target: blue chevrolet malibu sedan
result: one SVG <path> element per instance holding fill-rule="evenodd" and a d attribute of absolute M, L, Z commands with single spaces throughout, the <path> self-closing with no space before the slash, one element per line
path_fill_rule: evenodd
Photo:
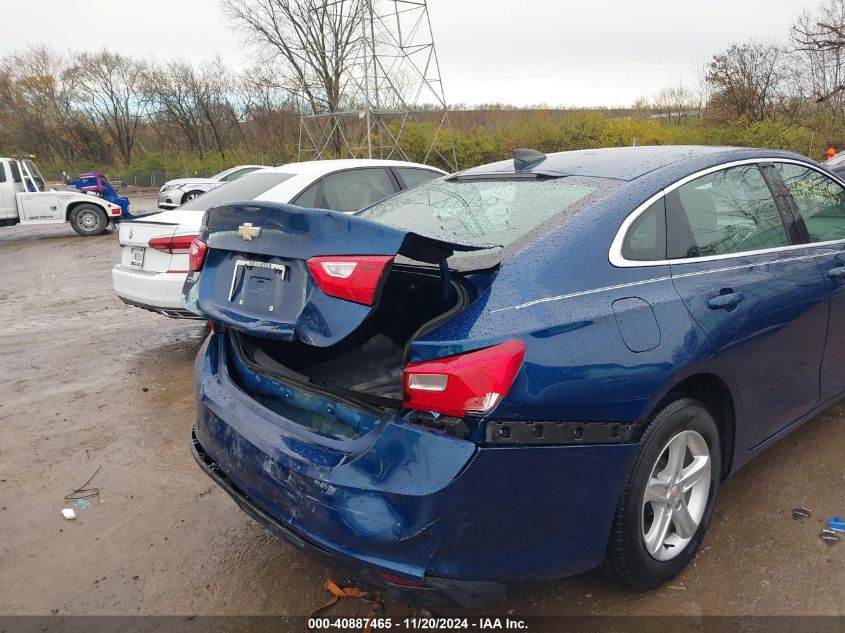
<path fill-rule="evenodd" d="M 504 594 L 508 584 L 564 577 L 601 566 L 618 581 L 638 591 L 653 588 L 678 574 L 696 553 L 712 516 L 720 482 L 765 448 L 842 396 L 845 385 L 845 190 L 841 181 L 809 159 L 779 151 L 709 147 L 640 147 L 544 154 L 517 149 L 514 159 L 474 168 L 402 192 L 354 215 L 251 202 L 212 209 L 191 251 L 192 272 L 185 287 L 185 305 L 212 321 L 213 330 L 196 360 L 197 417 L 191 444 L 198 463 L 244 510 L 280 535 L 367 584 L 379 585 L 404 598 L 474 605 Z"/>

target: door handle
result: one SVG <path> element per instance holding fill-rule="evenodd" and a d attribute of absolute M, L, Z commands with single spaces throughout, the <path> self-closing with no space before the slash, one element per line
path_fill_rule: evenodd
<path fill-rule="evenodd" d="M 743 292 L 728 292 L 727 293 L 714 296 L 709 298 L 707 302 L 708 308 L 715 310 L 724 309 L 728 311 L 733 311 L 744 298 Z"/>
<path fill-rule="evenodd" d="M 845 277 L 845 266 L 837 266 L 827 271 L 827 277 L 831 279 L 840 279 Z"/>

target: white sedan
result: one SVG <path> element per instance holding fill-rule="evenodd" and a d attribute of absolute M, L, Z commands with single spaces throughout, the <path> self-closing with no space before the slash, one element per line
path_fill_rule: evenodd
<path fill-rule="evenodd" d="M 445 175 L 444 171 L 425 165 L 398 161 L 349 159 L 313 161 L 262 169 L 217 188 L 175 210 L 159 213 L 138 220 L 120 223 L 119 239 L 122 249 L 121 263 L 114 267 L 112 273 L 115 293 L 126 303 L 175 318 L 197 318 L 181 306 L 182 288 L 188 272 L 188 254 L 191 242 L 198 235 L 204 212 L 211 207 L 247 200 L 258 200 L 292 204 L 308 208 L 322 208 L 345 212 L 354 212 L 397 192 Z"/>
<path fill-rule="evenodd" d="M 158 196 L 158 208 L 173 209 L 221 185 L 235 180 L 245 175 L 264 168 L 264 166 L 254 165 L 240 165 L 206 178 L 192 177 L 169 180 L 161 186 Z"/>

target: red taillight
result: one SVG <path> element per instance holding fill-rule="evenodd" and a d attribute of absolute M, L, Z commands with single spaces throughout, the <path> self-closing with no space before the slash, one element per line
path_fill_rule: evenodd
<path fill-rule="evenodd" d="M 513 340 L 484 349 L 446 358 L 408 364 L 403 371 L 403 399 L 406 407 L 418 410 L 438 412 L 445 415 L 461 417 L 467 414 L 485 414 L 492 410 L 508 393 L 524 358 L 525 344 L 518 340 Z"/>
<path fill-rule="evenodd" d="M 216 333 L 216 329 L 215 325 L 213 321 L 209 320 L 208 322 L 210 329 L 211 334 Z"/>
<path fill-rule="evenodd" d="M 189 257 L 189 271 L 194 272 L 199 271 L 202 269 L 208 248 L 206 243 L 202 241 L 199 237 L 195 237 L 191 243 L 188 251 Z"/>
<path fill-rule="evenodd" d="M 172 254 L 185 254 L 189 253 L 193 240 L 197 238 L 197 235 L 183 235 L 185 236 L 163 237 L 150 239 L 148 244 L 150 248 Z"/>
<path fill-rule="evenodd" d="M 319 256 L 307 259 L 307 265 L 312 277 L 319 288 L 327 295 L 367 305 L 373 305 L 380 282 L 386 270 L 393 260 L 393 256 Z"/>

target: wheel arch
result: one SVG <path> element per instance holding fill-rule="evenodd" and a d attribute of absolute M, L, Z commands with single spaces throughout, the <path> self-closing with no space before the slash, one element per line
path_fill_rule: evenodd
<path fill-rule="evenodd" d="M 110 219 L 109 213 L 105 206 L 101 204 L 96 200 L 74 200 L 67 204 L 65 211 L 65 221 L 69 221 L 71 214 L 75 208 L 82 205 L 89 204 L 100 208 L 106 215 L 107 219 Z"/>
<path fill-rule="evenodd" d="M 690 397 L 699 401 L 706 407 L 713 417 L 719 430 L 721 441 L 722 465 L 722 480 L 732 472 L 736 447 L 738 412 L 738 398 L 736 397 L 729 381 L 710 368 L 681 376 L 677 376 L 654 402 L 646 417 L 649 418 L 662 408 L 668 401 L 681 397 Z"/>
<path fill-rule="evenodd" d="M 192 194 L 202 195 L 202 194 L 206 193 L 211 189 L 205 189 L 198 187 L 194 186 L 183 191 L 180 200 L 180 205 L 188 201 L 188 197 Z"/>

